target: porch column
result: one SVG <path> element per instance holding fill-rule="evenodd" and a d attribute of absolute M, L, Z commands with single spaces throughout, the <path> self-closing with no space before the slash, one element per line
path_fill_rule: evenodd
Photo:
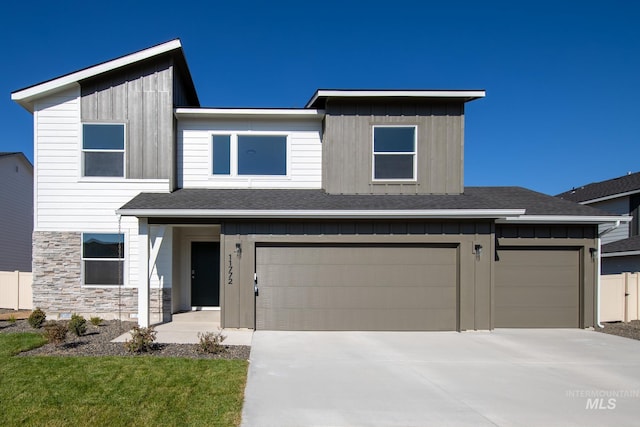
<path fill-rule="evenodd" d="M 150 322 L 149 313 L 149 289 L 150 285 L 149 274 L 149 228 L 147 218 L 138 218 L 139 253 L 138 270 L 138 324 L 142 327 L 148 327 Z"/>

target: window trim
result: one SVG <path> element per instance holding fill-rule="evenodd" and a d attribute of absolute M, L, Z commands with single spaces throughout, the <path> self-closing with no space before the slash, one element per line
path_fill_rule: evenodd
<path fill-rule="evenodd" d="M 402 182 L 413 183 L 417 182 L 418 178 L 417 174 L 418 170 L 417 164 L 418 154 L 418 125 L 414 124 L 407 124 L 395 123 L 393 124 L 375 124 L 371 126 L 371 180 L 375 183 L 386 183 L 384 182 L 397 183 Z M 378 128 L 414 128 L 414 149 L 410 152 L 380 152 L 376 153 L 375 148 L 375 129 Z M 413 178 L 375 178 L 375 163 L 376 155 L 413 155 Z"/>
<path fill-rule="evenodd" d="M 96 180 L 100 181 L 123 180 L 127 178 L 127 172 L 126 168 L 127 164 L 127 140 L 128 130 L 127 123 L 116 121 L 112 122 L 108 121 L 82 121 L 80 124 L 80 139 L 79 143 L 80 147 L 80 166 L 79 175 L 82 180 Z M 84 149 L 84 125 L 102 125 L 106 126 L 121 125 L 123 128 L 123 149 Z M 85 175 L 85 152 L 91 152 L 122 153 L 123 171 L 123 176 L 103 176 Z"/>
<path fill-rule="evenodd" d="M 121 288 L 127 287 L 128 283 L 128 265 L 129 251 L 127 243 L 129 237 L 127 232 L 123 230 L 119 233 L 117 231 L 110 232 L 102 230 L 98 231 L 84 231 L 80 233 L 80 252 L 81 274 L 81 288 L 107 288 L 111 289 L 120 287 Z M 84 234 L 118 234 L 122 235 L 123 241 L 123 258 L 84 258 Z M 85 284 L 85 261 L 106 261 L 104 260 L 115 261 L 122 261 L 123 275 L 122 284 Z"/>
<path fill-rule="evenodd" d="M 209 171 L 209 178 L 218 180 L 222 179 L 245 180 L 289 180 L 291 173 L 291 138 L 289 133 L 276 131 L 214 131 L 209 133 L 208 151 Z M 238 174 L 238 136 L 279 136 L 285 138 L 285 161 L 286 173 L 283 175 L 260 175 Z M 213 174 L 213 137 L 217 135 L 225 135 L 230 137 L 230 174 Z"/>

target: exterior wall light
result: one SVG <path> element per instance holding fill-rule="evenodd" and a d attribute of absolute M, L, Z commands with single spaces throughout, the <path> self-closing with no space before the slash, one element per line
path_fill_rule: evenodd
<path fill-rule="evenodd" d="M 241 243 L 236 243 L 235 246 L 235 252 L 238 257 L 240 257 L 242 252 L 241 245 Z"/>
<path fill-rule="evenodd" d="M 481 255 L 483 247 L 481 244 L 475 244 L 474 247 L 474 251 L 476 255 L 476 259 L 479 260 L 480 260 Z"/>

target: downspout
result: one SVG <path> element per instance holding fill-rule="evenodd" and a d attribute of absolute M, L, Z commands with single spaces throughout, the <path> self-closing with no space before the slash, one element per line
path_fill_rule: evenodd
<path fill-rule="evenodd" d="M 601 242 L 601 237 L 611 232 L 616 229 L 620 226 L 620 220 L 616 220 L 616 222 L 609 228 L 603 231 L 598 234 L 597 243 L 597 250 L 598 258 L 596 275 L 597 297 L 596 325 L 600 328 L 604 327 L 601 323 L 600 319 L 601 305 Z"/>

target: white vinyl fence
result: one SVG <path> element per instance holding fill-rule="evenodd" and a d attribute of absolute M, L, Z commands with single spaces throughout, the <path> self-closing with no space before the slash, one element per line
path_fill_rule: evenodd
<path fill-rule="evenodd" d="M 0 272 L 0 308 L 19 309 L 32 309 L 32 272 L 23 272 L 15 271 L 13 272 Z"/>
<path fill-rule="evenodd" d="M 627 322 L 640 319 L 639 313 L 640 301 L 640 273 L 623 273 L 612 275 L 601 275 L 601 304 L 600 313 L 602 322 L 621 321 Z"/>

